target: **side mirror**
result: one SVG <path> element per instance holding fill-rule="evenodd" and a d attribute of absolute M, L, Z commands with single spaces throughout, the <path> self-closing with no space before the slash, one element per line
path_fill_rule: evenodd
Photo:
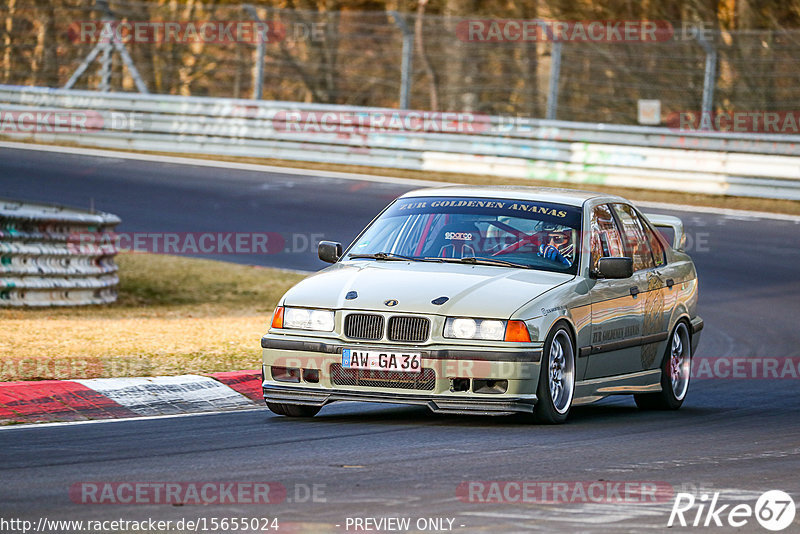
<path fill-rule="evenodd" d="M 343 251 L 341 243 L 329 241 L 320 241 L 318 248 L 318 255 L 320 260 L 329 263 L 336 263 L 341 256 Z"/>
<path fill-rule="evenodd" d="M 632 258 L 624 257 L 604 257 L 599 259 L 597 269 L 596 271 L 600 278 L 613 279 L 623 279 L 632 277 L 633 273 L 633 262 Z"/>

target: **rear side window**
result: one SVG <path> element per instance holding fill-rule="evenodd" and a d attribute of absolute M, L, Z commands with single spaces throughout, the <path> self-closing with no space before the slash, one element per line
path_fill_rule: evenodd
<path fill-rule="evenodd" d="M 598 205 L 593 209 L 591 219 L 591 238 L 590 243 L 591 247 L 590 270 L 594 271 L 597 267 L 598 260 L 602 257 L 620 257 L 625 256 L 622 239 L 608 205 Z"/>
<path fill-rule="evenodd" d="M 633 267 L 634 271 L 638 271 L 655 267 L 655 264 L 650 244 L 650 240 L 647 235 L 643 222 L 631 206 L 624 204 L 614 204 L 613 207 L 622 227 L 622 235 L 626 253 L 626 256 L 633 258 Z M 663 249 L 662 252 L 662 262 L 663 260 Z"/>
<path fill-rule="evenodd" d="M 662 241 L 652 227 L 643 220 L 639 217 L 642 224 L 652 251 L 654 261 L 657 268 L 666 264 L 665 252 Z"/>

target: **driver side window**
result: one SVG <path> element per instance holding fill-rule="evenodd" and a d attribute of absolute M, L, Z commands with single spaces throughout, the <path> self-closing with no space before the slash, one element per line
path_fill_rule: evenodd
<path fill-rule="evenodd" d="M 590 244 L 591 248 L 590 267 L 590 271 L 596 270 L 598 261 L 601 257 L 621 257 L 625 255 L 620 234 L 610 210 L 607 205 L 599 205 L 593 208 L 590 225 L 591 231 Z"/>

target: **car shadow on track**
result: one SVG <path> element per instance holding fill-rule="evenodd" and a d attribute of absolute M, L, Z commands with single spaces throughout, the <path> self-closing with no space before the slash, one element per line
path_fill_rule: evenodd
<path fill-rule="evenodd" d="M 537 425 L 529 415 L 493 416 L 444 414 L 433 413 L 424 407 L 387 404 L 377 405 L 365 403 L 349 403 L 325 407 L 315 418 L 289 418 L 275 415 L 270 418 L 270 423 L 293 424 L 298 423 L 359 425 L 366 424 L 386 426 L 409 425 L 485 428 L 532 426 L 546 427 L 548 425 Z M 677 411 L 642 411 L 634 405 L 632 399 L 608 399 L 591 405 L 574 407 L 566 424 L 568 426 L 578 424 L 589 427 L 600 425 L 617 424 L 627 426 L 643 423 L 651 424 L 655 421 L 683 421 L 693 423 L 702 418 L 718 416 L 723 410 L 695 407 L 685 407 Z"/>

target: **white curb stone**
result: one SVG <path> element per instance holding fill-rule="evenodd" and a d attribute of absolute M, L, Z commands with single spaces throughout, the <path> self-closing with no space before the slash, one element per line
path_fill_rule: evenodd
<path fill-rule="evenodd" d="M 211 378 L 197 375 L 85 379 L 75 381 L 106 396 L 123 406 L 140 415 L 168 415 L 185 413 L 254 408 L 253 402 L 231 388 Z"/>

